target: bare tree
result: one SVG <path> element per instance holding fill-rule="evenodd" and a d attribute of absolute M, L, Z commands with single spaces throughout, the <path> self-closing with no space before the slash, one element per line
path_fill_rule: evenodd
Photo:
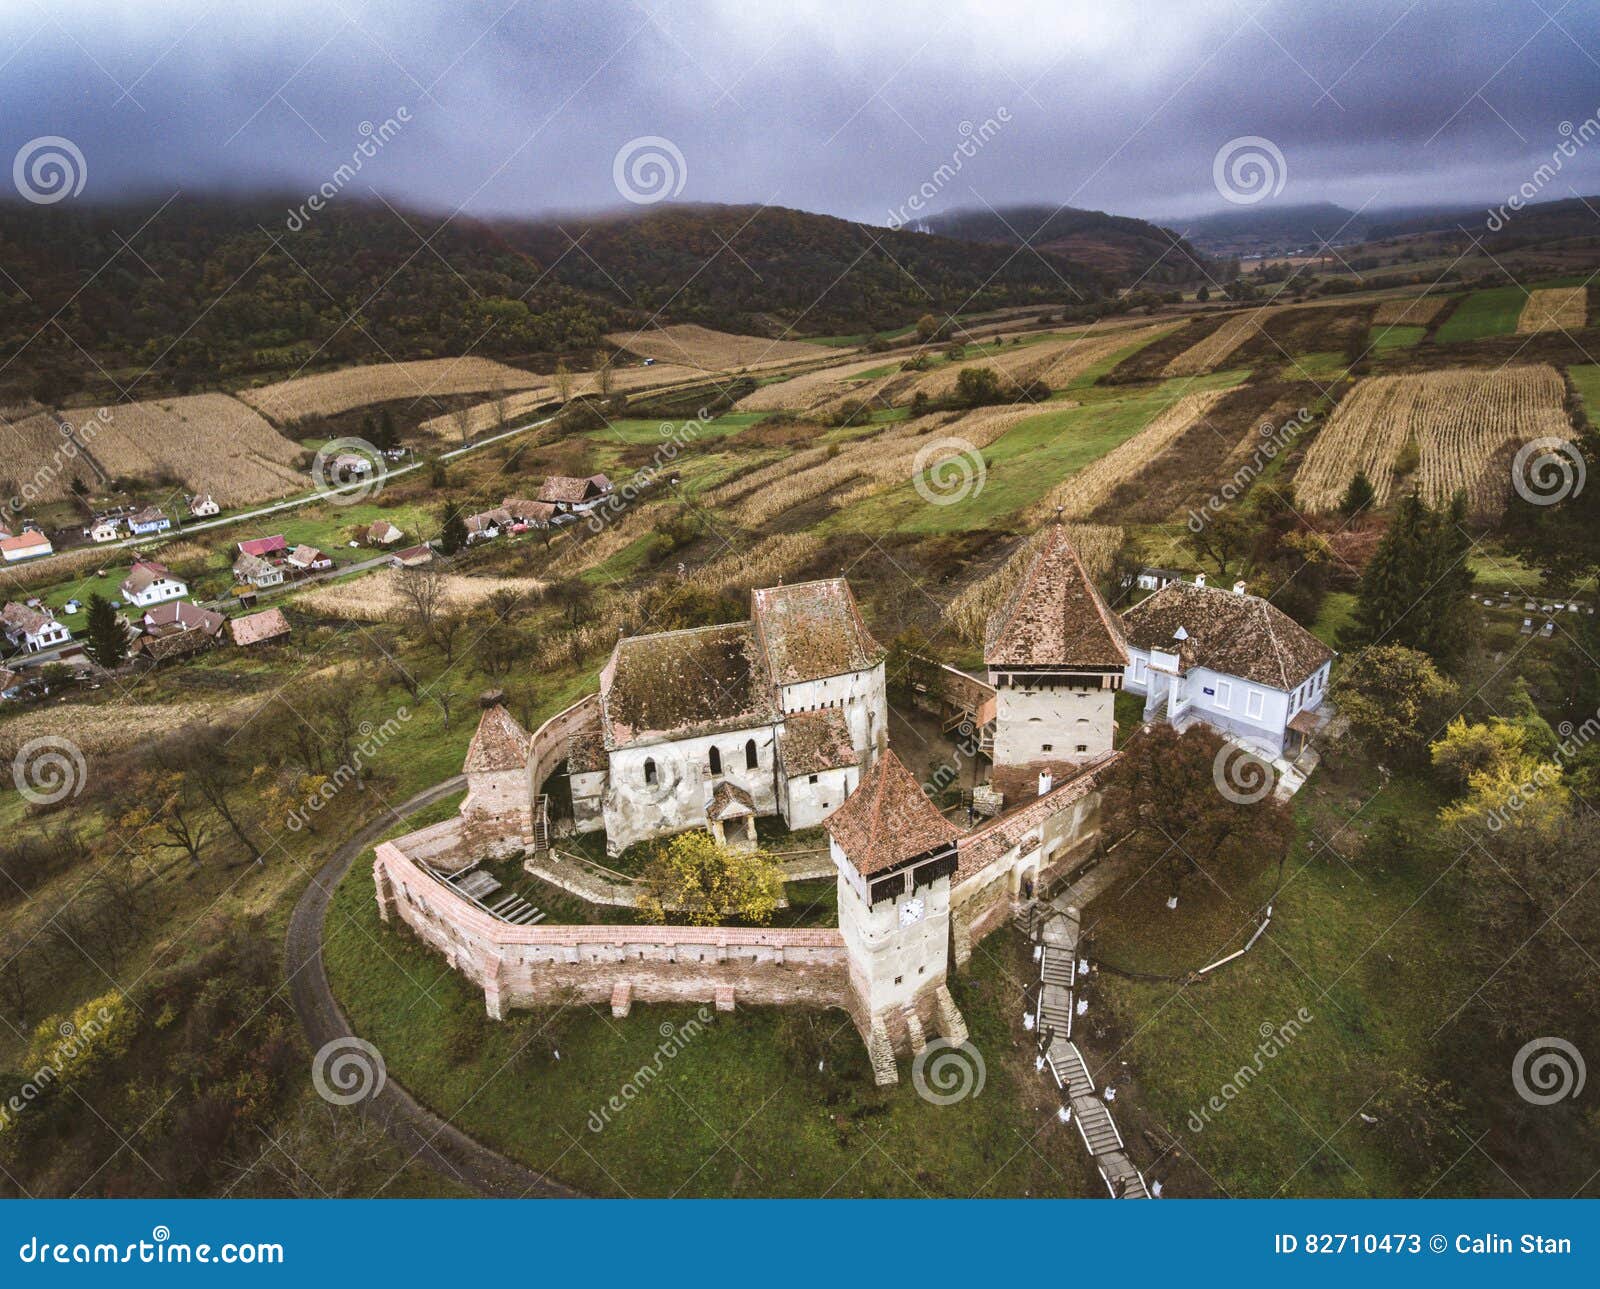
<path fill-rule="evenodd" d="M 472 429 L 472 405 L 463 403 L 452 410 L 449 415 L 462 443 L 466 444 L 470 441 Z"/>
<path fill-rule="evenodd" d="M 397 572 L 395 580 L 396 591 L 404 606 L 408 617 L 425 639 L 432 639 L 434 622 L 447 605 L 446 584 L 442 572 L 425 564 L 419 567 L 403 568 Z"/>
<path fill-rule="evenodd" d="M 508 392 L 503 382 L 497 380 L 492 386 L 490 400 L 496 432 L 506 430 L 510 419 L 510 402 Z"/>
<path fill-rule="evenodd" d="M 560 401 L 564 404 L 571 400 L 573 389 L 573 377 L 564 360 L 557 362 L 553 378 L 554 386 Z"/>

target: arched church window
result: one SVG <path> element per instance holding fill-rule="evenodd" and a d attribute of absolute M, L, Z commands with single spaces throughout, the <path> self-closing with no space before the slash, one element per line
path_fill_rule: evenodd
<path fill-rule="evenodd" d="M 721 758 L 719 749 L 714 746 L 709 749 L 708 756 L 710 770 L 713 775 L 720 775 L 722 772 Z"/>
<path fill-rule="evenodd" d="M 647 785 L 654 785 L 658 782 L 657 768 L 656 763 L 653 758 L 647 758 L 644 763 L 644 780 Z"/>
<path fill-rule="evenodd" d="M 747 769 L 753 770 L 758 768 L 758 754 L 755 740 L 753 738 L 748 740 L 745 746 L 745 756 Z"/>

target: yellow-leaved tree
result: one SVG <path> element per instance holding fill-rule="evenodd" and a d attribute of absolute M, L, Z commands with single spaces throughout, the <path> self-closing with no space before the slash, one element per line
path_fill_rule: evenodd
<path fill-rule="evenodd" d="M 735 917 L 763 925 L 769 922 L 783 895 L 783 875 L 780 863 L 761 850 L 735 851 L 722 846 L 706 831 L 683 832 L 655 846 L 642 875 L 638 906 L 643 916 L 651 922 L 682 921 L 698 926 L 711 926 Z"/>

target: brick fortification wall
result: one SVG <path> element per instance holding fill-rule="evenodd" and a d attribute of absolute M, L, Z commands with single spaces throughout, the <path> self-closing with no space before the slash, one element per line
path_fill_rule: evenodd
<path fill-rule="evenodd" d="M 509 1009 L 573 1000 L 596 1002 L 614 999 L 619 985 L 631 1001 L 769 1005 L 852 1006 L 846 951 L 841 933 L 832 929 L 705 928 L 660 926 L 517 926 L 498 920 L 420 869 L 400 846 L 410 847 L 410 837 L 378 845 L 373 870 L 382 917 L 404 921 L 423 941 L 443 954 L 450 965 L 484 990 L 488 1014 L 502 1019 Z"/>
<path fill-rule="evenodd" d="M 530 800 L 538 794 L 544 781 L 567 756 L 569 739 L 586 725 L 598 724 L 600 713 L 599 693 L 592 693 L 552 717 L 537 728 L 531 738 L 528 774 L 528 793 Z"/>

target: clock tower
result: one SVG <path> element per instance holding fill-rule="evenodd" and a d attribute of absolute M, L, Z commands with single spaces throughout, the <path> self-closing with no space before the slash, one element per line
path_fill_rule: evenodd
<path fill-rule="evenodd" d="M 960 1044 L 967 1032 L 945 982 L 949 957 L 951 882 L 958 866 L 957 839 L 961 832 L 937 811 L 914 778 L 892 752 L 885 752 L 863 777 L 858 787 L 825 822 L 838 875 L 839 926 L 848 952 L 855 1021 L 867 1043 L 880 1084 L 895 1081 L 894 1054 L 921 1050 L 931 1029 Z"/>

